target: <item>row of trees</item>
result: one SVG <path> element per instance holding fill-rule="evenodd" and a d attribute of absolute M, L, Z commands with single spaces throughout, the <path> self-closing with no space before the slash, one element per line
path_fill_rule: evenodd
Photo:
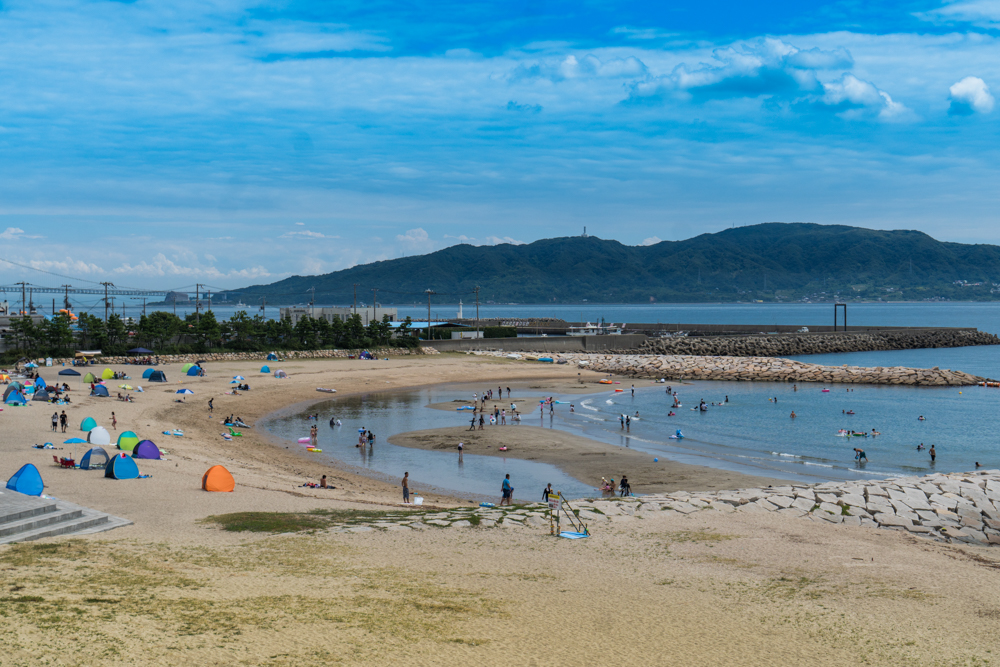
<path fill-rule="evenodd" d="M 36 324 L 28 317 L 13 319 L 11 323 L 12 349 L 6 356 L 69 356 L 77 349 L 100 349 L 106 355 L 120 355 L 134 347 L 145 347 L 159 354 L 192 352 L 294 350 L 333 348 L 346 349 L 392 346 L 412 347 L 416 341 L 409 317 L 394 331 L 388 316 L 364 326 L 360 315 L 354 313 L 346 320 L 335 319 L 331 322 L 306 316 L 293 325 L 291 318 L 267 320 L 259 315 L 250 318 L 245 311 L 236 312 L 230 319 L 220 322 L 211 310 L 200 315 L 188 314 L 184 320 L 170 312 L 158 311 L 143 316 L 136 322 L 126 322 L 118 314 L 111 314 L 106 321 L 86 313 L 80 314 L 75 331 L 68 316 L 61 314 Z"/>

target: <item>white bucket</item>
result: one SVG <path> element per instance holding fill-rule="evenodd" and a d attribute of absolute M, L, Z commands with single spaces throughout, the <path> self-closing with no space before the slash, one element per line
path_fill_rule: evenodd
<path fill-rule="evenodd" d="M 414 504 L 417 505 L 422 505 L 424 500 L 423 497 L 417 496 L 414 499 Z"/>

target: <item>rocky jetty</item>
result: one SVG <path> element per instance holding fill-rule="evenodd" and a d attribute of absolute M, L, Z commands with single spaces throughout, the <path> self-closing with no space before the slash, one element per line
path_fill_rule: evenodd
<path fill-rule="evenodd" d="M 588 370 L 627 377 L 676 380 L 765 381 L 771 382 L 917 385 L 928 386 L 971 386 L 988 380 L 961 371 L 902 367 L 825 366 L 786 359 L 767 357 L 744 357 L 618 354 L 581 354 L 571 353 L 551 355 L 545 353 L 525 354 L 506 353 L 499 351 L 476 351 L 469 354 L 512 358 L 535 361 L 539 358 L 552 358 L 555 363 L 573 363 Z"/>
<path fill-rule="evenodd" d="M 652 354 L 726 356 L 787 356 L 827 353 L 934 348 L 1000 344 L 1000 339 L 996 335 L 971 329 L 927 329 L 917 330 L 799 334 L 774 334 L 718 336 L 693 336 L 650 339 L 637 349 L 621 352 Z"/>
<path fill-rule="evenodd" d="M 785 486 L 704 493 L 679 492 L 665 495 L 644 496 L 639 500 L 652 509 L 667 509 L 688 513 L 708 509 L 730 512 L 775 512 L 829 523 L 898 530 L 943 541 L 985 545 L 1000 545 L 1000 469 L 969 473 L 934 474 L 922 477 L 896 477 L 858 482 L 830 482 L 812 485 L 792 483 Z"/>

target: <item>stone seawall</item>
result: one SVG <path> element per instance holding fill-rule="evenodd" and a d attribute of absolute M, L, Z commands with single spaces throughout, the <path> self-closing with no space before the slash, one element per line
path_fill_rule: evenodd
<path fill-rule="evenodd" d="M 843 333 L 748 335 L 662 338 L 649 340 L 638 348 L 619 352 L 653 354 L 759 357 L 764 356 L 789 356 L 810 354 L 933 348 L 1000 344 L 1000 338 L 993 334 L 969 329 L 929 329 L 912 331 L 850 332 Z"/>
<path fill-rule="evenodd" d="M 984 382 L 984 378 L 959 371 L 900 367 L 825 366 L 772 357 L 743 357 L 672 355 L 604 354 L 563 354 L 545 358 L 552 358 L 555 363 L 572 363 L 589 370 L 626 377 L 678 380 L 758 381 L 806 383 L 884 384 L 934 386 L 968 386 Z M 522 359 L 535 362 L 541 355 L 518 355 L 484 351 L 471 354 Z"/>

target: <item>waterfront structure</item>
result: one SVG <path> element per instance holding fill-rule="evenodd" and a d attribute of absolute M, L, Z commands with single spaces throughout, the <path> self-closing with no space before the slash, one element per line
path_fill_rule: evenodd
<path fill-rule="evenodd" d="M 324 319 L 331 324 L 335 320 L 347 321 L 355 312 L 362 318 L 362 322 L 366 327 L 372 320 L 381 321 L 384 315 L 388 315 L 391 322 L 397 321 L 397 308 L 385 308 L 380 306 L 363 308 L 341 307 L 295 306 L 280 308 L 280 315 L 281 319 L 290 318 L 294 324 L 307 315 L 313 319 Z"/>

